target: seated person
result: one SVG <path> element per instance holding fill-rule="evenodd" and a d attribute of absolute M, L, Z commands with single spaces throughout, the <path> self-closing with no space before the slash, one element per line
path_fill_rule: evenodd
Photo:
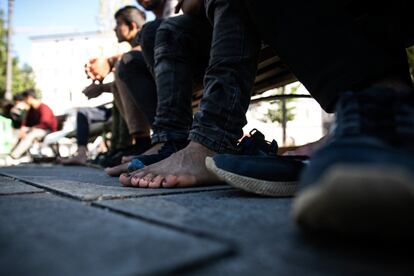
<path fill-rule="evenodd" d="M 137 8 L 132 6 L 126 6 L 115 13 L 116 24 L 115 31 L 119 42 L 126 41 L 134 48 L 130 51 L 120 56 L 115 56 L 108 58 L 103 58 L 91 59 L 86 65 L 85 70 L 88 76 L 95 81 L 102 81 L 110 72 L 114 71 L 116 80 L 112 83 L 102 84 L 96 84 L 96 89 L 85 91 L 85 95 L 89 98 L 95 97 L 99 95 L 103 92 L 112 92 L 114 95 L 114 103 L 127 124 L 131 136 L 133 140 L 134 146 L 126 150 L 121 154 L 139 154 L 145 151 L 151 146 L 150 133 L 151 126 L 154 118 L 156 105 L 156 93 L 154 81 L 146 65 L 141 52 L 140 47 L 137 43 L 137 37 L 140 30 L 145 21 L 145 14 Z"/>
<path fill-rule="evenodd" d="M 57 121 L 51 109 L 47 105 L 43 103 L 38 99 L 36 97 L 34 89 L 28 89 L 22 93 L 24 103 L 26 107 L 27 111 L 22 122 L 22 125 L 19 131 L 18 137 L 19 141 L 12 151 L 10 155 L 13 159 L 17 159 L 23 156 L 30 148 L 35 140 L 40 140 L 45 137 L 48 133 L 53 132 L 57 130 Z"/>

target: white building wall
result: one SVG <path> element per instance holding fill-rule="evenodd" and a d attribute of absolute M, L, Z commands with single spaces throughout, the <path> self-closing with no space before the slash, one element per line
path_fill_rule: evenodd
<path fill-rule="evenodd" d="M 91 80 L 87 79 L 84 70 L 84 65 L 88 59 L 96 57 L 107 57 L 124 52 L 130 48 L 126 43 L 119 44 L 113 32 L 99 33 L 101 32 L 91 32 L 87 33 L 56 35 L 51 35 L 32 38 L 31 55 L 32 53 L 32 65 L 35 76 L 36 85 L 41 92 L 42 100 L 52 108 L 56 115 L 62 114 L 75 107 L 86 106 L 93 106 L 112 101 L 112 94 L 106 93 L 95 99 L 88 101 L 86 97 L 81 93 L 83 89 L 91 83 Z M 109 75 L 107 81 L 112 81 Z"/>

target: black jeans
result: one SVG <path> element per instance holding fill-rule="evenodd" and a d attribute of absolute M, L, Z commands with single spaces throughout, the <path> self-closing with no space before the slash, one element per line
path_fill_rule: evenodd
<path fill-rule="evenodd" d="M 402 10 L 410 10 L 403 5 L 408 5 L 411 0 L 399 0 L 383 3 L 371 0 L 318 0 L 314 1 L 298 0 L 288 1 L 244 0 L 253 21 L 267 43 L 275 49 L 279 57 L 285 61 L 291 70 L 326 111 L 330 112 L 334 111 L 335 103 L 342 93 L 348 90 L 360 90 L 374 81 L 387 77 L 398 77 L 409 81 L 407 60 L 403 42 Z"/>
<path fill-rule="evenodd" d="M 191 140 L 199 143 L 218 153 L 234 151 L 237 140 L 242 137 L 242 128 L 246 123 L 245 114 L 248 108 L 255 77 L 260 41 L 258 36 L 251 24 L 245 10 L 241 6 L 238 0 L 205 0 L 206 13 L 213 27 L 213 32 L 209 64 L 204 79 L 204 93 L 199 110 L 195 115 L 192 129 L 190 133 Z"/>
<path fill-rule="evenodd" d="M 154 75 L 154 69 L 153 71 L 154 63 L 154 55 L 155 39 L 157 31 L 159 27 L 164 20 L 163 18 L 159 18 L 161 19 L 156 19 L 153 21 L 146 23 L 142 28 L 138 35 L 138 42 L 141 47 L 143 56 L 146 63 L 152 75 Z"/>
<path fill-rule="evenodd" d="M 204 16 L 198 16 L 182 15 L 164 20 L 160 25 L 157 31 L 155 43 L 155 59 L 154 70 L 157 86 L 158 102 L 156 115 L 153 127 L 153 134 L 152 138 L 153 142 L 164 142 L 170 140 L 187 140 L 193 119 L 192 109 L 191 105 L 193 90 L 193 83 L 201 82 L 203 76 L 208 63 L 211 40 L 212 29 L 210 24 Z"/>

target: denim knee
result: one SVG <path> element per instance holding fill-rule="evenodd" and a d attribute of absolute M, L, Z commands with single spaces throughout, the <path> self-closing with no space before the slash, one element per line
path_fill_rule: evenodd
<path fill-rule="evenodd" d="M 163 21 L 163 19 L 157 19 L 153 21 L 145 24 L 141 30 L 139 34 L 138 41 L 141 46 L 143 56 L 147 65 L 150 69 L 150 72 L 153 73 L 154 59 L 154 51 L 155 39 L 157 31 L 160 25 Z"/>

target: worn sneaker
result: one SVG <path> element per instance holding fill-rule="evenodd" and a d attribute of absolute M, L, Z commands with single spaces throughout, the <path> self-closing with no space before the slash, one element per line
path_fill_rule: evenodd
<path fill-rule="evenodd" d="M 296 188 L 300 173 L 303 168 L 305 163 L 303 162 L 306 157 L 290 156 L 266 156 L 220 154 L 213 157 L 206 157 L 206 166 L 208 170 L 230 185 L 245 191 L 260 195 L 280 197 L 295 195 Z"/>
<path fill-rule="evenodd" d="M 341 97 L 336 108 L 337 129 L 329 142 L 314 154 L 301 177 L 298 196 L 294 202 L 292 211 L 294 219 L 301 229 L 307 232 L 325 232 L 349 236 L 394 237 L 398 235 L 412 235 L 414 228 L 414 155 L 412 151 L 414 138 L 414 95 L 413 91 L 399 92 L 384 88 L 372 88 L 358 93 L 348 92 Z"/>

